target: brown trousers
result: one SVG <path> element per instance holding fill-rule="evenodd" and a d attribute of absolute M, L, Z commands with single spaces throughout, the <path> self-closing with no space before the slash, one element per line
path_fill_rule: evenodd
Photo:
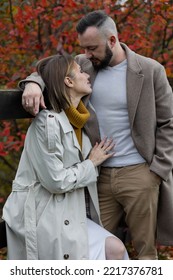
<path fill-rule="evenodd" d="M 130 231 L 134 247 L 138 255 L 137 256 L 138 259 L 157 259 L 157 252 L 155 244 L 155 240 L 157 216 L 157 211 L 159 191 L 159 187 L 161 180 L 159 176 L 149 170 L 148 164 L 144 163 L 143 164 L 131 165 L 132 166 L 114 168 L 104 167 L 101 168 L 98 182 L 98 190 L 102 224 L 109 231 L 114 234 L 125 211 L 125 221 Z"/>

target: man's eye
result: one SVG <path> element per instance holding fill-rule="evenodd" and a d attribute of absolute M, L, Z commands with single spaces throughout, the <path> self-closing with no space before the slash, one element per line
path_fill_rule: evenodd
<path fill-rule="evenodd" d="M 93 51 L 97 48 L 95 47 L 91 48 L 88 49 L 91 51 Z"/>

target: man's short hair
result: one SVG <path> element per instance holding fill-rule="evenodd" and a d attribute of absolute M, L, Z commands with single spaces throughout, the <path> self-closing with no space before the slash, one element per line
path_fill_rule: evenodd
<path fill-rule="evenodd" d="M 101 10 L 97 10 L 89 13 L 82 18 L 78 23 L 76 27 L 76 29 L 79 34 L 83 34 L 89 26 L 94 26 L 98 28 L 102 26 L 108 18 L 108 16 L 105 12 Z"/>

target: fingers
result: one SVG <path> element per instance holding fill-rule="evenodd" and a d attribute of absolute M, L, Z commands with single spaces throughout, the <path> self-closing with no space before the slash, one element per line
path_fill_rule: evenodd
<path fill-rule="evenodd" d="M 41 88 L 35 83 L 31 83 L 26 84 L 25 89 L 22 96 L 22 104 L 25 110 L 31 114 L 35 116 L 39 111 L 39 108 L 46 108 L 43 95 L 42 94 Z"/>
<path fill-rule="evenodd" d="M 35 115 L 39 112 L 40 102 L 40 98 L 36 97 L 34 98 L 30 100 L 29 100 L 27 108 L 28 108 L 29 112 L 30 112 Z"/>
<path fill-rule="evenodd" d="M 115 151 L 113 150 L 115 146 L 115 142 L 114 144 L 113 139 L 108 139 L 106 136 L 98 145 L 98 142 L 96 147 L 96 144 L 94 148 L 96 148 L 94 149 L 100 152 L 104 158 L 104 160 L 105 160 L 111 157 L 115 154 Z"/>
<path fill-rule="evenodd" d="M 115 146 L 115 142 L 114 144 L 113 139 L 108 139 L 106 136 L 99 144 L 98 146 L 101 150 L 103 154 L 104 161 L 107 160 L 107 159 L 112 157 L 115 153 L 115 151 L 113 150 Z"/>
<path fill-rule="evenodd" d="M 115 144 L 112 139 L 108 139 L 107 137 L 103 139 L 99 144 L 97 142 L 91 151 L 89 157 L 89 159 L 93 162 L 94 166 L 98 166 L 99 165 L 109 158 L 113 156 L 116 153 L 113 150 Z"/>
<path fill-rule="evenodd" d="M 109 139 L 106 137 L 99 143 L 99 147 L 103 149 L 103 152 L 104 150 L 106 154 L 107 153 L 113 149 L 115 145 L 115 142 L 114 144 L 113 139 Z"/>
<path fill-rule="evenodd" d="M 40 101 L 40 106 L 42 109 L 46 109 L 46 106 L 44 100 L 44 96 L 42 94 Z"/>
<path fill-rule="evenodd" d="M 22 99 L 22 104 L 25 110 L 35 116 L 39 111 L 39 109 L 40 99 L 38 98 L 29 98 L 29 96 L 26 100 L 26 98 Z"/>

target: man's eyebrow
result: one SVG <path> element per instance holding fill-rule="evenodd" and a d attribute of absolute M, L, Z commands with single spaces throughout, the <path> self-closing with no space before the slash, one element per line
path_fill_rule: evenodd
<path fill-rule="evenodd" d="M 91 45 L 87 46 L 79 46 L 84 49 L 87 48 L 96 48 L 98 46 L 96 45 Z"/>

